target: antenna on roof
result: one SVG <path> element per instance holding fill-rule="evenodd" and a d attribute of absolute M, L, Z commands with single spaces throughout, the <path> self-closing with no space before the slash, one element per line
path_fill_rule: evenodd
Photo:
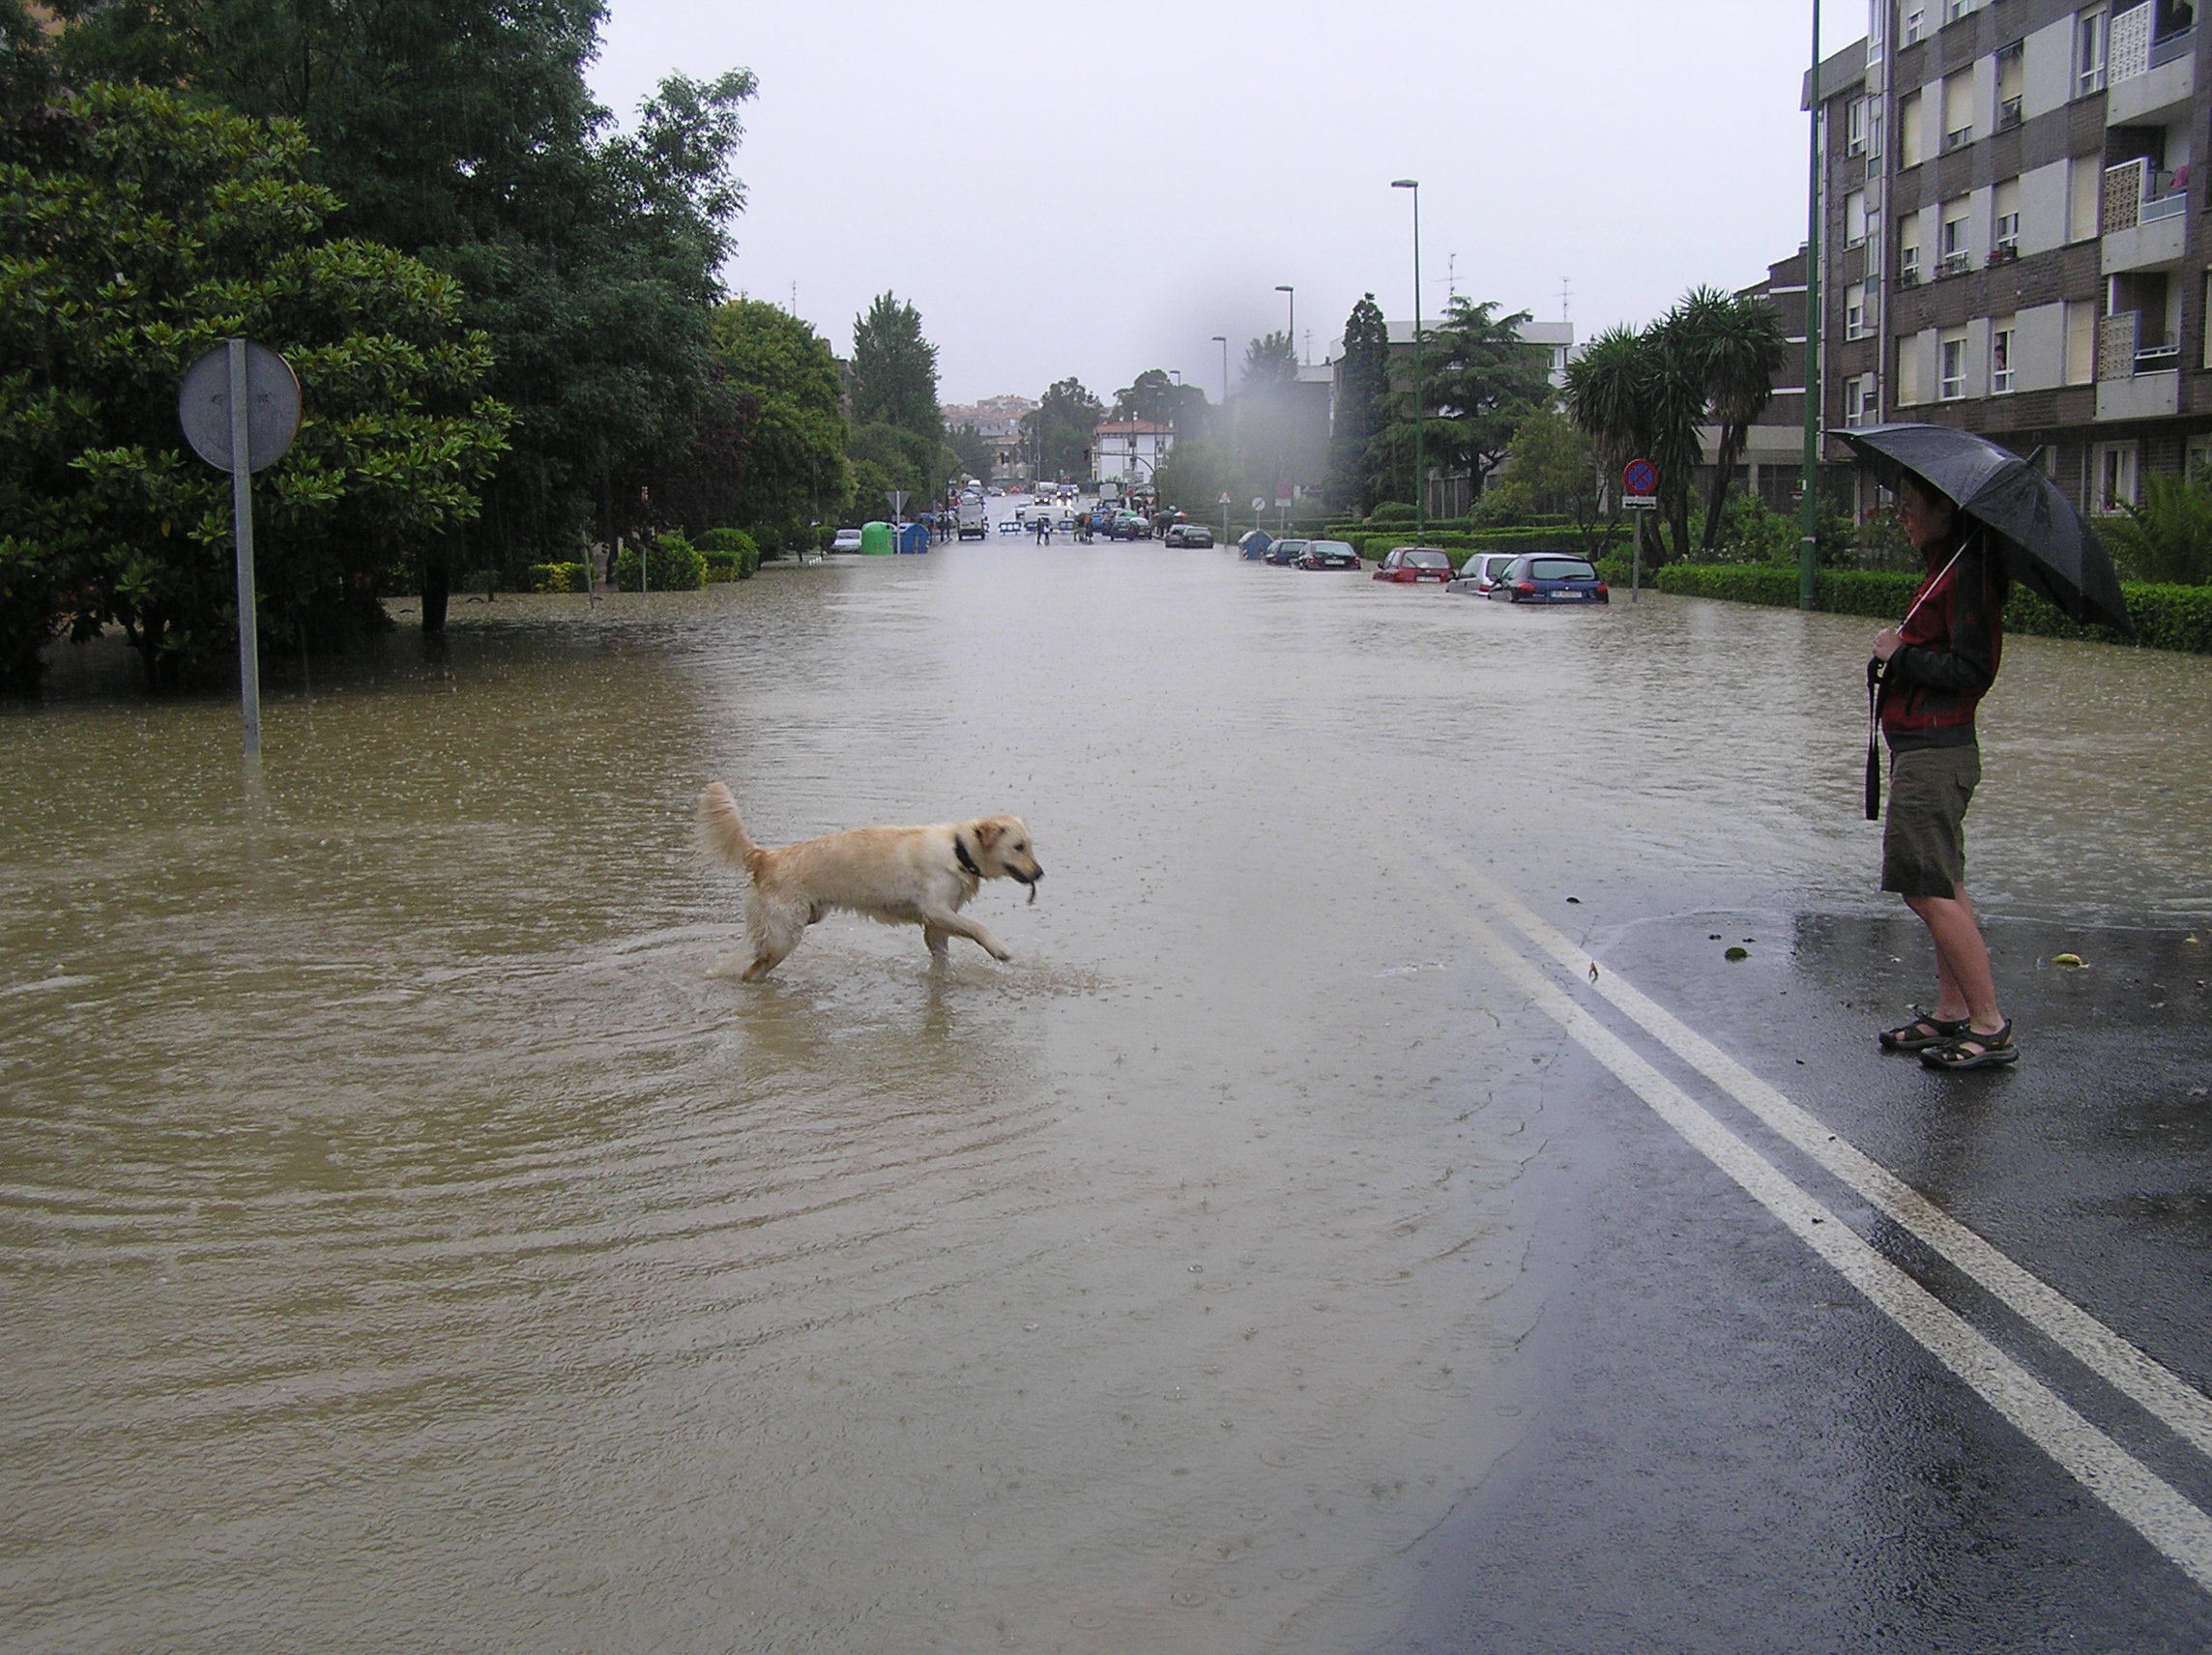
<path fill-rule="evenodd" d="M 1562 276 L 1561 296 L 1561 316 L 1562 322 L 1571 320 L 1571 288 L 1567 277 Z"/>
<path fill-rule="evenodd" d="M 1456 253 L 1447 254 L 1447 299 L 1456 298 Z"/>

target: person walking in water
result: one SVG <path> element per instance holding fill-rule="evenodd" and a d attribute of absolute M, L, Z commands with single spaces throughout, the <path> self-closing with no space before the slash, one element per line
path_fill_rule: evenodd
<path fill-rule="evenodd" d="M 1962 1070 L 2016 1062 L 2020 1056 L 2010 1021 L 2001 1014 L 1988 949 L 1965 887 L 1965 816 L 1981 775 L 1974 711 L 1999 671 L 2007 577 L 2001 556 L 1985 534 L 1963 522 L 1951 502 L 1909 474 L 1899 486 L 1900 512 L 1907 537 L 1923 558 L 1926 574 L 1903 624 L 1877 633 L 1872 650 L 1879 666 L 1878 719 L 1891 758 L 1880 887 L 1898 893 L 1927 928 L 1935 949 L 1939 995 L 1933 1011 L 1879 1035 L 1884 1051 L 1916 1053 L 1932 1068 Z"/>

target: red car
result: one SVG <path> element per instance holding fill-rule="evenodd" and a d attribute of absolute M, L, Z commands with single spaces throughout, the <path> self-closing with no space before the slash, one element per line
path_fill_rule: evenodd
<path fill-rule="evenodd" d="M 1373 577 L 1376 581 L 1411 584 L 1446 584 L 1455 577 L 1450 558 L 1444 551 L 1418 547 L 1398 547 L 1387 553 Z"/>

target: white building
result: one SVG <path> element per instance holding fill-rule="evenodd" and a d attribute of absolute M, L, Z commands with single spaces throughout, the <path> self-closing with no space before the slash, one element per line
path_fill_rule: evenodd
<path fill-rule="evenodd" d="M 1172 450 L 1175 436 L 1171 427 L 1143 421 L 1104 421 L 1093 428 L 1092 476 L 1101 484 L 1118 483 L 1126 488 L 1149 488 L 1156 469 Z"/>

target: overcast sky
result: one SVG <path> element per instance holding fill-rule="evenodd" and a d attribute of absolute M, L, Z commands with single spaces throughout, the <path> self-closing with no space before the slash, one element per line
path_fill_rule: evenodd
<path fill-rule="evenodd" d="M 593 80 L 600 99 L 626 121 L 661 75 L 750 68 L 760 79 L 738 169 L 749 191 L 728 286 L 797 308 L 844 354 L 856 314 L 886 289 L 915 304 L 935 345 L 946 402 L 1041 389 L 1071 373 L 1103 396 L 1156 364 L 1221 394 L 1221 347 L 1284 325 L 1294 283 L 1298 339 L 1318 361 L 1366 290 L 1396 319 L 1412 306 L 1411 192 L 1388 188 L 1400 176 L 1420 180 L 1422 309 L 1434 317 L 1450 290 L 1557 320 L 1564 282 L 1578 337 L 1616 321 L 1646 322 L 1694 282 L 1745 286 L 1803 241 L 1806 131 L 1797 98 L 1812 41 L 1810 0 L 1144 0 L 1030 5 L 956 0 L 616 0 Z M 1864 33 L 1864 3 L 1827 0 L 1822 20 L 1830 52 Z"/>

